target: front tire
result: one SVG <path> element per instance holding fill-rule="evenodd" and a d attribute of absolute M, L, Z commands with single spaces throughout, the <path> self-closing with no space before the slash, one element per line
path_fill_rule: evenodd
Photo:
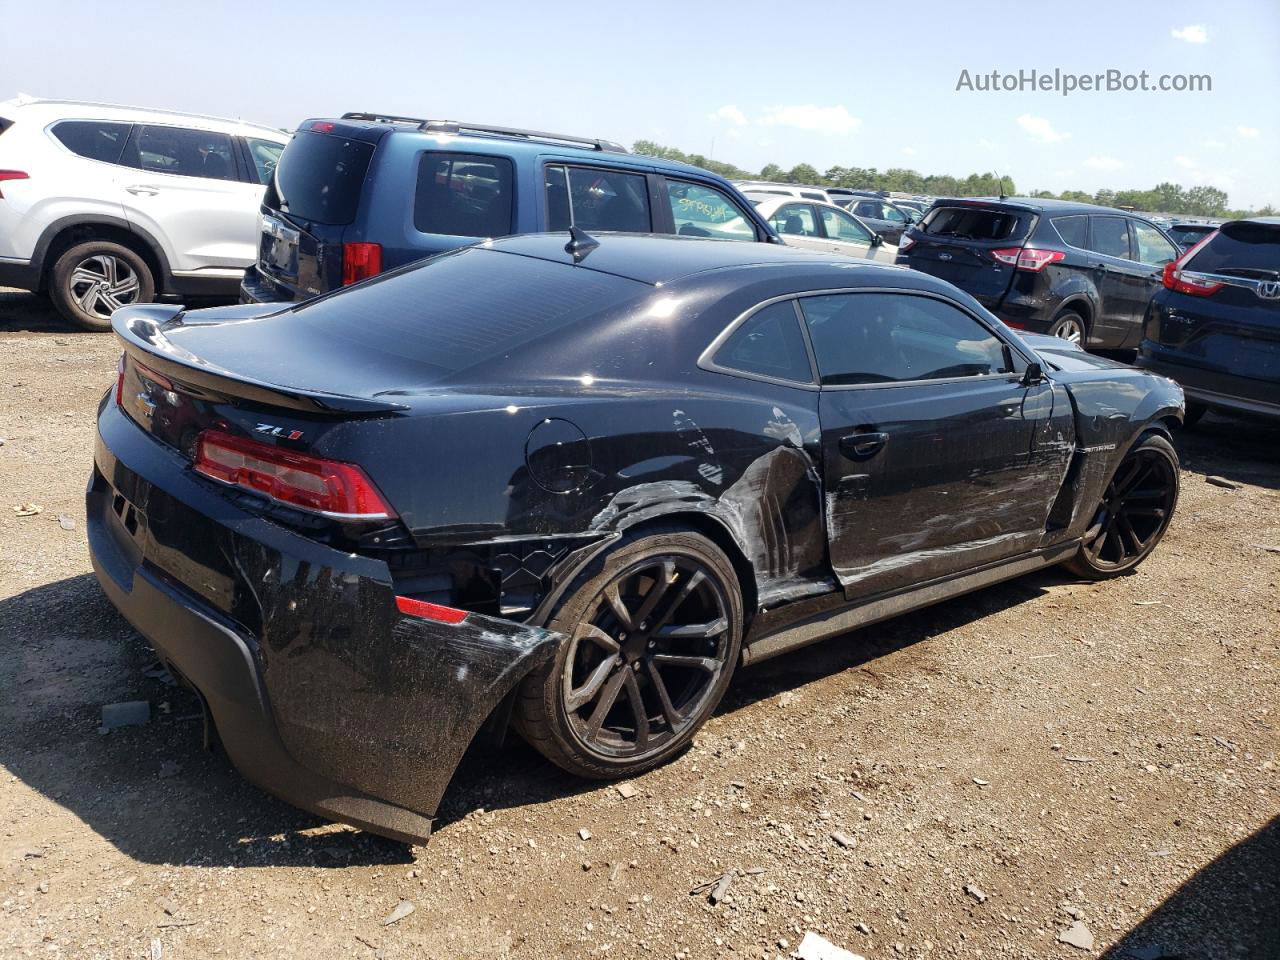
<path fill-rule="evenodd" d="M 1048 331 L 1049 335 L 1078 344 L 1082 347 L 1086 346 L 1088 335 L 1087 323 L 1082 315 L 1074 310 L 1068 309 L 1058 314 L 1052 322 Z"/>
<path fill-rule="evenodd" d="M 110 318 L 114 310 L 132 303 L 151 302 L 155 297 L 155 282 L 151 270 L 142 258 L 132 250 L 111 241 L 91 240 L 72 247 L 62 254 L 55 263 L 51 275 L 50 296 L 59 313 L 66 319 L 87 330 L 100 332 L 111 330 Z"/>
<path fill-rule="evenodd" d="M 1109 579 L 1131 571 L 1150 555 L 1164 535 L 1172 518 L 1179 495 L 1179 463 L 1176 450 L 1162 434 L 1148 433 L 1135 444 L 1118 466 L 1105 491 L 1078 553 L 1064 564 L 1065 568 L 1084 579 L 1095 580 Z"/>
<path fill-rule="evenodd" d="M 535 748 L 561 767 L 580 776 L 600 779 L 627 778 L 658 766 L 683 750 L 719 703 L 731 679 L 739 657 L 744 620 L 741 594 L 733 565 L 714 543 L 698 533 L 670 530 L 625 540 L 578 577 L 547 626 L 569 638 L 547 665 L 524 679 L 516 705 L 516 727 Z"/>

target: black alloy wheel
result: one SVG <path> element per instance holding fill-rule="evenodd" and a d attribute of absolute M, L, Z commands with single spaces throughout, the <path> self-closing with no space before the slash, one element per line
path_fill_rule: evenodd
<path fill-rule="evenodd" d="M 697 534 L 681 532 L 646 537 L 612 553 L 600 573 L 579 586 L 549 625 L 568 636 L 548 670 L 527 679 L 520 705 L 520 728 L 535 746 L 566 769 L 592 777 L 624 777 L 651 768 L 679 751 L 718 704 L 737 663 L 741 638 L 741 601 L 731 565 L 714 544 Z"/>
<path fill-rule="evenodd" d="M 1104 579 L 1132 570 L 1149 555 L 1166 532 L 1177 502 L 1179 490 L 1178 461 L 1176 452 L 1167 439 L 1157 434 L 1148 434 L 1126 455 L 1107 486 L 1091 523 L 1084 535 L 1080 551 L 1067 565 L 1073 572 L 1090 579 Z"/>

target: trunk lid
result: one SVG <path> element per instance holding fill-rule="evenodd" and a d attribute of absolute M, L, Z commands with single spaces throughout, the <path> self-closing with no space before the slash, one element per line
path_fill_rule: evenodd
<path fill-rule="evenodd" d="M 999 262 L 992 255 L 992 251 L 1012 248 L 1022 249 L 1029 235 L 1034 218 L 1033 212 L 1021 208 L 973 203 L 936 204 L 921 223 L 911 228 L 909 235 L 914 242 L 905 256 L 910 266 L 950 282 L 971 294 L 985 306 L 996 307 L 1008 291 L 1015 272 L 1011 266 Z"/>

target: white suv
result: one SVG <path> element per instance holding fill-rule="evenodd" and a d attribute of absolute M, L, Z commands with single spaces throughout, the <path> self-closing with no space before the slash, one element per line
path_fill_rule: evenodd
<path fill-rule="evenodd" d="M 289 137 L 278 130 L 247 123 L 165 111 L 23 97 L 0 103 L 0 285 L 47 292 L 64 317 L 92 330 L 109 330 L 111 312 L 124 304 L 149 301 L 163 295 L 236 297 L 244 269 L 257 259 L 258 214 L 264 188 Z"/>

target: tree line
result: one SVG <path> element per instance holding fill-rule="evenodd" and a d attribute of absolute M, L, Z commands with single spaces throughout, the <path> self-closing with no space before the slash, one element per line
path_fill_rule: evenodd
<path fill-rule="evenodd" d="M 755 179 L 829 187 L 848 187 L 936 196 L 967 197 L 976 196 L 1017 195 L 1013 179 L 993 172 L 970 174 L 964 178 L 948 175 L 926 175 L 905 167 L 886 169 L 833 166 L 822 172 L 805 162 L 786 170 L 771 162 L 755 173 L 696 153 L 692 154 L 642 139 L 632 145 L 636 153 L 693 164 L 731 179 Z M 1130 207 L 1140 211 L 1210 217 L 1274 216 L 1276 212 L 1270 205 L 1254 211 L 1229 208 L 1228 193 L 1210 186 L 1185 187 L 1166 181 L 1149 190 L 1099 190 L 1095 193 L 1069 189 L 1057 194 L 1044 190 L 1032 191 L 1030 197 L 1068 200 L 1114 207 Z"/>

